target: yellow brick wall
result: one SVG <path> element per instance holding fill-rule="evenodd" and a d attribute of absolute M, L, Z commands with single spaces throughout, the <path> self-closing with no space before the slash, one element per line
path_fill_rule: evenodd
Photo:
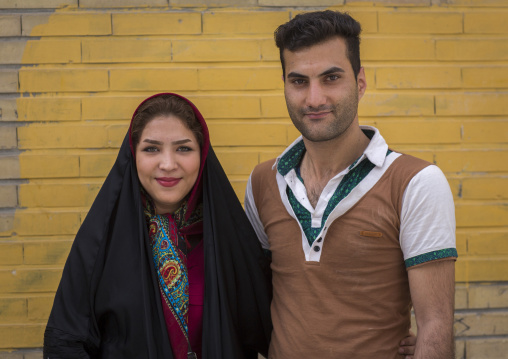
<path fill-rule="evenodd" d="M 142 99 L 158 91 L 176 91 L 193 100 L 207 119 L 215 149 L 239 197 L 243 199 L 244 187 L 254 165 L 275 156 L 299 134 L 290 123 L 285 106 L 278 53 L 273 42 L 273 30 L 301 11 L 325 8 L 349 11 L 364 27 L 361 50 L 369 88 L 360 105 L 360 122 L 377 126 L 392 147 L 436 163 L 446 174 L 456 200 L 458 259 L 457 263 L 456 328 L 458 358 L 504 358 L 508 348 L 508 174 L 508 0 L 393 0 L 381 1 L 227 0 L 221 1 L 151 0 L 0 0 L 0 350 L 41 347 L 44 327 L 64 262 L 75 234 L 116 157 L 133 110 Z M 40 352 L 0 353 L 0 358 L 36 358 Z"/>

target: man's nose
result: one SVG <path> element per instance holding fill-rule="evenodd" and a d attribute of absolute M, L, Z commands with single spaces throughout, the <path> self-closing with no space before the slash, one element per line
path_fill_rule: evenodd
<path fill-rule="evenodd" d="M 308 89 L 306 101 L 306 106 L 309 107 L 317 109 L 321 106 L 326 104 L 326 96 L 324 90 L 319 82 L 311 82 L 308 87 Z"/>

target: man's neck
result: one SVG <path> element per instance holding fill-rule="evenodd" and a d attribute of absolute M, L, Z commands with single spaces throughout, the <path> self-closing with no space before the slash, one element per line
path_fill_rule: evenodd
<path fill-rule="evenodd" d="M 306 147 L 306 151 L 301 163 L 302 172 L 304 172 L 320 182 L 326 180 L 326 182 L 340 172 L 348 167 L 363 154 L 370 141 L 368 137 L 363 132 L 358 125 L 353 125 L 341 136 L 332 140 L 320 142 L 314 142 L 303 139 Z"/>

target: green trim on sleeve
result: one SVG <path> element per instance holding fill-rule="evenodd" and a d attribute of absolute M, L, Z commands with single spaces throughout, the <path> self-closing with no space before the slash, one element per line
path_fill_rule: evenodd
<path fill-rule="evenodd" d="M 406 268 L 407 268 L 423 263 L 434 260 L 451 257 L 458 257 L 456 248 L 446 248 L 448 249 L 443 249 L 422 254 L 405 260 L 405 264 Z"/>

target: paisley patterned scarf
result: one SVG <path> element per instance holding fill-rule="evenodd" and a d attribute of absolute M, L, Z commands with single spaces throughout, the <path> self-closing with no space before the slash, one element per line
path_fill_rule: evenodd
<path fill-rule="evenodd" d="M 187 209 L 187 200 L 174 214 L 155 215 L 155 207 L 147 194 L 143 193 L 145 200 L 144 212 L 147 223 L 154 264 L 156 268 L 164 313 L 170 341 L 175 359 L 187 358 L 187 353 L 189 348 L 188 325 L 189 293 L 187 262 L 187 254 L 190 248 L 184 231 L 202 223 L 203 217 L 202 204 L 198 204 L 194 210 L 188 216 Z"/>

